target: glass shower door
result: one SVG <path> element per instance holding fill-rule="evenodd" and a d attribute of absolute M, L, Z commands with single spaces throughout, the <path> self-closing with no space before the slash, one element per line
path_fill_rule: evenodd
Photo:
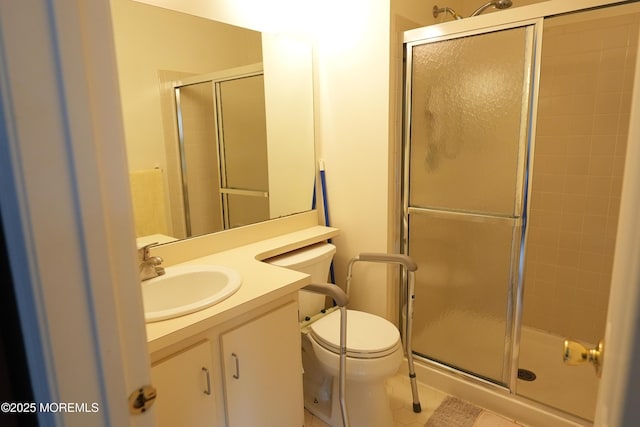
<path fill-rule="evenodd" d="M 218 151 L 215 141 L 215 126 L 211 118 L 214 114 L 214 99 L 213 84 L 210 80 L 175 88 L 176 113 L 178 120 L 183 203 L 186 237 L 195 236 L 223 230 L 222 214 L 219 189 Z"/>
<path fill-rule="evenodd" d="M 501 384 L 508 384 L 512 371 L 511 354 L 514 306 L 522 229 L 523 197 L 533 58 L 533 27 L 520 27 L 450 39 L 408 44 L 407 68 L 410 91 L 408 138 L 405 149 L 406 252 L 418 263 L 421 274 L 417 275 L 413 333 L 413 350 L 432 360 Z"/>
<path fill-rule="evenodd" d="M 216 83 L 217 103 L 217 121 L 220 152 L 221 193 L 223 198 L 224 224 L 227 229 L 270 219 L 268 194 L 269 189 L 264 79 L 262 74 L 220 81 Z"/>
<path fill-rule="evenodd" d="M 174 88 L 178 132 L 185 228 L 187 237 L 210 233 L 270 219 L 265 99 L 263 74 L 261 70 L 250 71 L 225 70 L 219 75 L 206 75 L 176 84 Z"/>

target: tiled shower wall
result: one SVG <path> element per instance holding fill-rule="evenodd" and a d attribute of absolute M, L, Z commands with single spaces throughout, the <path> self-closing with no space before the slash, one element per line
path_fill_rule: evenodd
<path fill-rule="evenodd" d="M 540 88 L 533 174 L 529 232 L 526 250 L 524 309 L 523 325 L 596 344 L 604 335 L 627 139 L 634 66 L 636 61 L 639 13 L 584 22 L 571 22 L 571 16 L 550 19 L 546 21 L 543 39 Z"/>

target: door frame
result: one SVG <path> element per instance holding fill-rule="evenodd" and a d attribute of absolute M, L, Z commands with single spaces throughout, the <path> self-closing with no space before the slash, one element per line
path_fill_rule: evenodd
<path fill-rule="evenodd" d="M 612 279 L 604 341 L 605 345 L 605 356 L 594 424 L 598 426 L 616 426 L 637 425 L 640 421 L 640 389 L 637 385 L 640 377 L 640 191 L 640 55 L 637 55 L 630 118 L 630 124 L 621 198 L 620 213 L 616 241 Z"/>

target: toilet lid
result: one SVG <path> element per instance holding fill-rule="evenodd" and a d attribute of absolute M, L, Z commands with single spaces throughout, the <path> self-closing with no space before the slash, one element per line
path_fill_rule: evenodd
<path fill-rule="evenodd" d="M 347 310 L 347 355 L 352 357 L 365 358 L 381 357 L 391 353 L 397 349 L 400 344 L 400 335 L 398 329 L 391 323 L 385 319 L 369 313 L 352 310 Z M 340 347 L 340 311 L 337 310 L 316 321 L 310 325 L 311 335 L 321 346 L 339 355 Z"/>

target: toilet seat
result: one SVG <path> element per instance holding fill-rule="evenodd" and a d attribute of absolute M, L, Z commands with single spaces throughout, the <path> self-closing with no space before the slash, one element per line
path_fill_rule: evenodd
<path fill-rule="evenodd" d="M 352 310 L 347 310 L 347 356 L 360 359 L 379 358 L 391 354 L 401 346 L 400 334 L 397 328 L 387 320 L 369 313 Z M 336 354 L 340 354 L 340 311 L 337 310 L 310 324 L 311 337 L 324 348 Z"/>

